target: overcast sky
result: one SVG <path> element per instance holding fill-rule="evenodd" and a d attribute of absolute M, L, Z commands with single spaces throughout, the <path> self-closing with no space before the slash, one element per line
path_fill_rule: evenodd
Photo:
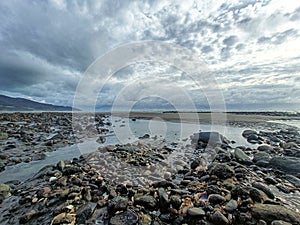
<path fill-rule="evenodd" d="M 23 97 L 38 101 L 61 105 L 72 105 L 76 89 L 86 70 L 96 59 L 119 46 L 138 41 L 161 41 L 174 44 L 193 51 L 206 66 L 216 81 L 228 109 L 254 110 L 258 109 L 289 110 L 300 109 L 300 1 L 294 0 L 231 1 L 209 0 L 198 1 L 130 0 L 71 1 L 63 0 L 1 0 L 0 8 L 0 94 L 16 97 Z M 164 65 L 160 63 L 147 63 L 141 62 L 124 68 L 113 75 L 110 80 L 106 80 L 98 99 L 98 106 L 109 108 L 118 99 L 129 101 L 142 108 L 167 108 L 176 101 L 182 103 L 191 98 L 194 104 L 199 109 L 207 107 L 206 91 L 200 88 L 176 65 Z M 142 91 L 149 96 L 142 101 L 137 98 Z"/>

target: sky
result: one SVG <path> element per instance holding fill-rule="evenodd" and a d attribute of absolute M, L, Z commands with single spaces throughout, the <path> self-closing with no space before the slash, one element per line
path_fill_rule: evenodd
<path fill-rule="evenodd" d="M 285 1 L 281 0 L 241 1 L 201 0 L 170 1 L 162 0 L 102 0 L 98 1 L 78 0 L 1 0 L 0 7 L 0 94 L 16 97 L 22 97 L 42 102 L 60 105 L 73 105 L 75 96 L 80 91 L 78 87 L 90 69 L 100 68 L 102 59 L 113 51 L 118 52 L 120 47 L 146 41 L 161 42 L 190 51 L 202 64 L 201 73 L 207 73 L 196 80 L 177 63 L 169 64 L 162 60 L 155 62 L 137 62 L 129 64 L 112 73 L 108 79 L 98 71 L 94 78 L 90 76 L 89 82 L 93 88 L 85 85 L 85 90 L 93 89 L 98 91 L 85 94 L 80 106 L 83 110 L 91 104 L 98 109 L 106 109 L 128 107 L 143 109 L 195 109 L 203 110 L 210 109 L 216 98 L 225 103 L 226 110 L 300 110 L 300 1 L 294 0 Z M 205 76 L 214 81 L 206 84 Z M 121 57 L 128 57 L 125 52 Z"/>

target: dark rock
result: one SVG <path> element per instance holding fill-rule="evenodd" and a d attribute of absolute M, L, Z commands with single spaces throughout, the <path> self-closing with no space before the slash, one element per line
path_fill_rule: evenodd
<path fill-rule="evenodd" d="M 271 157 L 268 153 L 264 152 L 258 152 L 254 154 L 253 162 L 257 162 L 263 160 L 269 162 L 271 158 Z"/>
<path fill-rule="evenodd" d="M 220 163 L 216 163 L 214 164 L 213 164 L 210 170 L 210 175 L 214 175 L 218 177 L 219 178 L 223 179 L 230 178 L 235 176 L 235 172 L 234 171 L 231 167 L 226 164 Z"/>
<path fill-rule="evenodd" d="M 40 153 L 33 155 L 32 159 L 33 161 L 44 160 L 46 158 L 46 154 L 44 153 Z"/>
<path fill-rule="evenodd" d="M 178 210 L 180 208 L 182 201 L 180 196 L 176 195 L 172 195 L 170 198 L 170 203 L 172 206 L 174 208 Z"/>
<path fill-rule="evenodd" d="M 117 212 L 118 211 L 122 211 L 126 210 L 128 205 L 128 201 L 127 198 L 123 198 L 123 197 L 118 196 L 114 198 L 108 203 L 107 209 L 108 207 L 108 212 L 111 214 L 113 214 Z"/>
<path fill-rule="evenodd" d="M 273 147 L 269 145 L 260 145 L 260 147 L 259 145 L 257 149 L 260 151 L 266 152 L 270 152 L 273 151 Z"/>
<path fill-rule="evenodd" d="M 273 193 L 265 184 L 259 182 L 255 182 L 251 185 L 254 187 L 264 192 L 269 198 L 274 199 L 275 197 Z"/>
<path fill-rule="evenodd" d="M 261 203 L 263 203 L 267 197 L 265 193 L 264 195 L 264 192 L 261 191 L 256 188 L 251 188 L 249 193 L 251 198 L 254 202 Z"/>
<path fill-rule="evenodd" d="M 253 130 L 245 130 L 242 132 L 242 136 L 246 138 L 251 135 L 253 134 L 257 135 L 257 132 Z"/>
<path fill-rule="evenodd" d="M 91 216 L 94 211 L 95 207 L 96 209 L 97 204 L 93 203 L 87 203 L 89 204 L 85 204 L 81 206 L 80 207 L 76 212 L 77 216 L 76 217 L 76 224 L 86 224 L 86 220 L 88 220 Z"/>
<path fill-rule="evenodd" d="M 159 200 L 159 205 L 162 212 L 165 211 L 167 211 L 169 207 L 169 202 L 168 195 L 164 188 L 159 188 L 158 192 Z"/>
<path fill-rule="evenodd" d="M 300 179 L 292 175 L 287 175 L 286 174 L 285 179 L 295 186 L 296 188 L 300 188 Z"/>
<path fill-rule="evenodd" d="M 275 220 L 281 220 L 295 224 L 299 225 L 300 223 L 300 214 L 292 210 L 279 205 L 261 204 L 255 204 L 252 208 L 252 214 L 254 218 L 261 219 L 269 223 L 273 222 Z"/>
<path fill-rule="evenodd" d="M 111 218 L 109 222 L 109 225 L 136 225 L 138 222 L 138 215 L 133 212 L 134 211 L 128 210 L 124 212 L 116 215 Z"/>
<path fill-rule="evenodd" d="M 228 141 L 224 136 L 217 132 L 199 132 L 201 133 L 197 133 L 192 136 L 192 141 L 197 143 L 198 142 L 203 142 L 207 144 L 214 145 L 219 144 L 228 143 Z"/>
<path fill-rule="evenodd" d="M 271 167 L 276 168 L 288 173 L 300 173 L 300 162 L 299 158 L 293 157 L 287 157 L 275 156 L 277 157 L 273 157 L 270 161 L 270 166 L 273 166 Z"/>
<path fill-rule="evenodd" d="M 155 198 L 153 196 L 147 195 L 143 195 L 145 196 L 136 197 L 134 200 L 134 204 L 137 205 L 144 206 L 146 208 L 152 210 L 150 209 L 155 209 L 156 205 L 157 207 L 157 202 Z"/>
<path fill-rule="evenodd" d="M 216 225 L 225 225 L 229 224 L 229 220 L 219 211 L 216 211 L 211 217 L 212 222 Z"/>
<path fill-rule="evenodd" d="M 209 194 L 208 200 L 210 203 L 215 204 L 221 204 L 225 202 L 226 202 L 226 198 L 218 194 L 211 194 L 210 196 Z"/>

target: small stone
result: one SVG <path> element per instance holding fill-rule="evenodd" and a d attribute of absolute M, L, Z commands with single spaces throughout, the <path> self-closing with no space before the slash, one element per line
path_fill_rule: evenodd
<path fill-rule="evenodd" d="M 241 162 L 245 161 L 250 160 L 250 157 L 249 156 L 245 154 L 245 152 L 238 148 L 236 148 L 234 152 L 234 154 L 235 158 L 239 161 L 243 161 Z"/>
<path fill-rule="evenodd" d="M 0 203 L 6 198 L 10 196 L 11 195 L 10 192 L 10 186 L 6 184 L 0 183 Z"/>
<path fill-rule="evenodd" d="M 225 202 L 226 202 L 226 198 L 218 194 L 211 194 L 210 196 L 209 194 L 208 200 L 210 203 L 215 204 L 221 204 Z"/>
<path fill-rule="evenodd" d="M 49 180 L 50 183 L 54 182 L 59 179 L 56 177 L 50 177 Z"/>
<path fill-rule="evenodd" d="M 212 222 L 217 225 L 225 225 L 229 224 L 229 220 L 219 211 L 216 211 L 211 217 Z"/>
<path fill-rule="evenodd" d="M 257 224 L 258 225 L 267 225 L 267 223 L 263 220 L 259 220 Z"/>
<path fill-rule="evenodd" d="M 226 211 L 228 212 L 232 212 L 236 210 L 238 206 L 238 205 L 237 201 L 233 199 L 231 199 L 225 206 Z"/>
<path fill-rule="evenodd" d="M 159 200 L 159 204 L 161 211 L 167 211 L 169 207 L 169 202 L 168 195 L 164 188 L 159 188 L 158 192 Z"/>
<path fill-rule="evenodd" d="M 215 163 L 210 170 L 210 175 L 214 175 L 222 179 L 231 178 L 229 177 L 234 177 L 235 173 L 233 169 L 229 166 L 227 164 L 221 163 Z"/>
<path fill-rule="evenodd" d="M 175 209 L 179 210 L 180 207 L 182 202 L 181 197 L 177 195 L 172 195 L 170 198 L 170 202 L 172 206 L 172 208 L 176 208 Z"/>
<path fill-rule="evenodd" d="M 61 171 L 65 168 L 65 162 L 63 161 L 59 161 L 57 164 L 57 168 Z"/>
<path fill-rule="evenodd" d="M 257 150 L 265 152 L 269 152 L 273 151 L 273 147 L 269 145 L 262 145 L 258 146 Z"/>
<path fill-rule="evenodd" d="M 189 208 L 187 211 L 188 215 L 193 216 L 205 216 L 205 211 L 203 209 L 196 207 L 192 207 L 194 208 Z"/>
<path fill-rule="evenodd" d="M 125 198 L 118 196 L 114 198 L 108 203 L 108 211 L 110 214 L 114 214 L 115 213 L 118 211 L 123 211 L 127 209 L 128 204 L 128 200 Z"/>

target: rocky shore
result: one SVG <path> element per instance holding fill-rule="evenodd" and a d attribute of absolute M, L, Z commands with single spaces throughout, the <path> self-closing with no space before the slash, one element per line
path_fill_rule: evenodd
<path fill-rule="evenodd" d="M 178 148 L 174 145 L 155 145 L 155 141 L 146 136 L 137 143 L 100 147 L 97 152 L 85 154 L 78 158 L 66 161 L 59 161 L 54 165 L 50 165 L 45 167 L 26 182 L 12 181 L 0 185 L 0 224 L 100 224 L 121 225 L 148 224 L 155 225 L 166 224 L 213 225 L 242 224 L 277 225 L 300 224 L 300 159 L 300 138 L 299 131 L 295 128 L 289 127 L 285 128 L 281 127 L 273 130 L 263 131 L 245 129 L 242 135 L 253 147 L 238 146 L 232 148 L 232 142 L 222 135 L 216 132 L 202 132 L 192 135 L 190 144 L 181 148 L 185 155 L 177 154 Z M 2 151 L 8 144 L 8 137 L 12 137 L 19 141 L 19 137 L 14 137 L 15 133 L 5 130 L 7 135 L 2 135 Z M 93 126 L 95 134 L 100 135 L 99 128 L 104 128 L 105 121 L 103 114 Z M 74 135 L 73 144 L 81 140 L 80 136 L 66 132 L 64 141 Z M 90 122 L 86 123 L 76 130 L 84 131 Z M 2 163 L 11 162 L 3 156 Z M 43 125 L 50 118 L 40 121 Z M 67 131 L 69 125 L 60 129 Z M 88 132 L 82 132 L 82 136 L 89 135 Z M 209 153 L 212 158 L 203 157 Z M 7 123 L 0 126 L 9 126 Z M 49 122 L 49 127 L 54 124 Z M 44 132 L 42 127 L 40 133 Z"/>

